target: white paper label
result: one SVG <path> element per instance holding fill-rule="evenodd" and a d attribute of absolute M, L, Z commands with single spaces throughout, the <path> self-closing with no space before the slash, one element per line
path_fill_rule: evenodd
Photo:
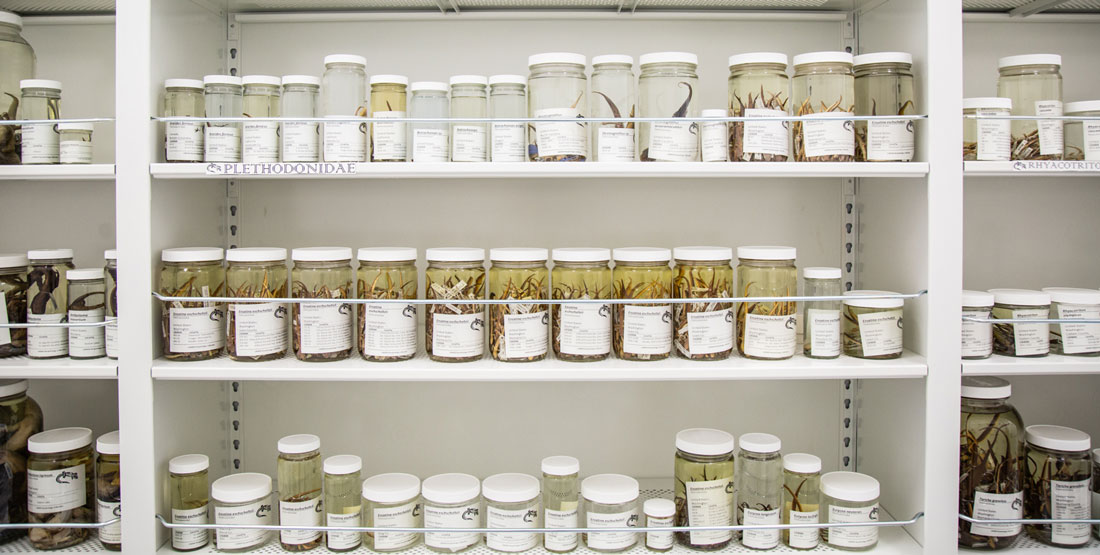
<path fill-rule="evenodd" d="M 352 327 L 353 317 L 351 305 L 337 301 L 330 303 L 300 303 L 301 352 L 307 354 L 316 354 L 337 352 L 352 349 Z"/>
<path fill-rule="evenodd" d="M 731 309 L 703 312 L 687 312 L 688 345 L 691 351 L 687 355 L 701 355 L 722 352 L 732 349 L 733 342 L 734 324 L 733 314 Z"/>
<path fill-rule="evenodd" d="M 4 292 L 0 290 L 0 324 L 10 324 L 7 309 L 6 297 Z M 0 345 L 7 345 L 12 343 L 10 328 L 0 328 Z"/>
<path fill-rule="evenodd" d="M 366 138 L 367 122 L 346 121 L 344 122 L 325 122 L 323 126 L 323 154 L 325 162 L 361 162 L 365 160 L 366 152 Z"/>
<path fill-rule="evenodd" d="M 1063 353 L 1068 354 L 1094 353 L 1100 351 L 1100 324 L 1076 323 L 1054 324 L 1052 333 L 1060 333 Z M 1100 306 L 1088 305 L 1058 304 L 1058 312 L 1057 317 L 1061 319 L 1100 319 Z"/>
<path fill-rule="evenodd" d="M 744 354 L 759 358 L 780 359 L 792 357 L 795 352 L 797 344 L 796 330 L 797 322 L 795 315 L 770 315 L 746 314 L 744 336 Z"/>
<path fill-rule="evenodd" d="M 780 156 L 789 156 L 789 135 L 787 122 L 781 121 L 768 121 L 745 121 L 743 128 L 743 154 L 760 154 Z M 744 117 L 775 118 L 788 116 L 784 110 L 748 108 L 744 110 Z"/>
<path fill-rule="evenodd" d="M 646 547 L 656 550 L 669 550 L 673 545 L 674 536 L 672 531 L 664 532 L 662 531 L 656 532 L 651 531 L 646 533 Z M 647 516 L 646 521 L 646 527 L 650 528 L 659 527 L 669 527 L 673 526 L 674 516 L 664 517 Z"/>
<path fill-rule="evenodd" d="M 1049 350 L 1049 323 L 1023 324 L 1017 323 L 1012 325 L 1014 337 L 1016 356 L 1047 354 Z M 1049 317 L 1049 311 L 1046 307 L 1038 309 L 1021 309 L 1012 311 L 1011 319 L 1025 319 L 1030 318 L 1045 319 Z"/>
<path fill-rule="evenodd" d="M 896 354 L 903 351 L 903 336 L 902 319 L 903 311 L 899 309 L 857 315 L 862 348 L 865 357 Z"/>
<path fill-rule="evenodd" d="M 373 526 L 381 528 L 413 528 L 418 527 L 417 519 L 420 515 L 421 507 L 419 503 L 413 502 L 398 507 L 374 509 L 374 521 Z M 419 536 L 415 533 L 405 532 L 375 532 L 374 546 L 375 550 L 395 550 L 404 548 L 413 544 Z"/>
<path fill-rule="evenodd" d="M 911 161 L 914 155 L 914 122 L 910 120 L 872 120 L 868 122 L 867 140 L 867 161 Z"/>
<path fill-rule="evenodd" d="M 364 319 L 363 331 L 364 335 L 360 340 L 363 346 L 363 351 L 367 356 L 382 357 L 407 357 L 416 353 L 417 309 L 415 305 L 388 304 L 366 304 L 363 315 Z"/>
<path fill-rule="evenodd" d="M 60 142 L 59 153 L 61 164 L 90 164 L 92 161 L 92 145 L 91 141 L 75 140 L 64 140 Z"/>
<path fill-rule="evenodd" d="M 961 337 L 961 357 L 985 357 L 992 353 L 993 344 L 991 323 L 970 322 L 964 320 L 962 324 Z M 964 311 L 963 316 L 981 318 L 991 318 L 991 310 L 978 310 L 976 311 Z"/>
<path fill-rule="evenodd" d="M 1064 147 L 1063 120 L 1038 120 L 1038 131 L 1040 151 L 1040 155 L 1044 156 L 1051 155 L 1062 155 Z M 1063 102 L 1056 100 L 1035 101 L 1035 116 L 1063 116 Z"/>
<path fill-rule="evenodd" d="M 234 315 L 236 356 L 261 356 L 281 352 L 287 350 L 286 307 L 280 303 L 232 304 L 228 308 Z"/>
<path fill-rule="evenodd" d="M 484 312 L 480 312 L 472 314 L 432 314 L 433 321 L 432 355 L 442 357 L 463 358 L 482 355 L 484 351 Z"/>
<path fill-rule="evenodd" d="M 279 151 L 278 122 L 245 122 L 243 126 L 242 151 L 242 162 L 247 163 L 272 163 L 279 162 Z"/>
<path fill-rule="evenodd" d="M 22 141 L 22 164 L 59 164 L 59 148 L 60 136 L 56 124 L 21 125 Z"/>
<path fill-rule="evenodd" d="M 113 359 L 118 358 L 118 316 L 108 316 L 104 318 L 108 322 L 105 328 L 105 350 L 108 357 Z M 0 305 L 2 305 L 2 298 L 0 298 Z"/>
<path fill-rule="evenodd" d="M 1084 157 L 1085 161 L 1100 161 L 1100 121 L 1094 120 L 1082 121 Z"/>
<path fill-rule="evenodd" d="M 1050 481 L 1051 489 L 1051 519 L 1090 519 L 1091 502 L 1090 497 L 1090 479 L 1073 482 L 1057 481 Z M 1051 541 L 1056 544 L 1073 545 L 1086 544 L 1089 540 L 1090 525 L 1086 524 L 1056 524 L 1052 525 Z"/>
<path fill-rule="evenodd" d="M 422 128 L 413 130 L 413 145 L 412 162 L 448 162 L 448 156 L 449 140 L 447 131 L 440 129 L 425 129 Z"/>
<path fill-rule="evenodd" d="M 607 127 L 598 128 L 597 146 L 597 161 L 604 162 L 631 162 L 635 160 L 635 129 Z"/>
<path fill-rule="evenodd" d="M 751 529 L 742 531 L 742 538 L 741 542 L 744 546 L 757 549 L 770 549 L 778 546 L 781 534 L 779 529 Z M 766 511 L 744 508 L 742 512 L 741 525 L 780 525 L 780 512 L 778 508 Z"/>
<path fill-rule="evenodd" d="M 877 527 L 841 527 L 841 528 L 828 528 L 828 543 L 833 546 L 851 548 L 864 548 L 869 547 L 877 543 L 878 535 Z M 846 508 L 833 505 L 829 506 L 828 523 L 849 523 L 878 521 L 878 503 L 871 506 L 860 508 Z"/>
<path fill-rule="evenodd" d="M 97 522 L 101 523 L 116 519 L 121 517 L 121 503 L 105 501 L 97 499 L 96 508 Z M 121 521 L 99 529 L 99 538 L 102 543 L 115 544 L 121 543 Z"/>
<path fill-rule="evenodd" d="M 977 139 L 977 151 L 976 158 L 980 161 L 1010 161 L 1012 139 L 1011 134 L 1011 120 L 991 120 L 977 119 L 976 123 Z M 977 109 L 974 114 L 985 116 L 1002 116 L 1009 115 L 1008 111 L 997 109 Z"/>
<path fill-rule="evenodd" d="M 453 147 L 451 160 L 457 162 L 487 162 L 486 143 L 486 130 L 485 126 L 462 125 L 454 125 L 452 129 L 453 141 Z"/>
<path fill-rule="evenodd" d="M 808 120 L 803 122 L 803 138 L 805 150 L 805 156 L 811 158 L 816 157 L 840 155 L 845 156 L 853 156 L 855 142 L 853 120 L 824 120 L 820 121 Z M 852 112 L 829 112 L 821 115 L 832 117 L 852 116 Z"/>
<path fill-rule="evenodd" d="M 728 128 L 726 122 L 705 122 L 701 124 L 700 137 L 702 161 L 709 162 L 728 161 L 729 150 L 728 149 Z"/>
<path fill-rule="evenodd" d="M 971 517 L 976 519 L 987 520 L 1023 519 L 1023 492 L 1004 494 L 999 494 L 976 491 L 974 495 L 974 505 Z M 985 524 L 971 523 L 971 534 L 994 537 L 1009 537 L 1018 535 L 1022 530 L 1022 525 L 1009 523 L 1003 524 Z"/>
<path fill-rule="evenodd" d="M 61 327 L 49 327 L 45 328 L 27 328 L 27 352 L 30 357 L 55 357 L 68 355 L 68 329 Z M 66 319 L 66 314 L 27 314 L 27 323 L 33 324 L 44 323 L 52 324 L 63 323 Z"/>
<path fill-rule="evenodd" d="M 27 500 L 29 512 L 41 514 L 55 513 L 69 510 L 84 506 L 87 502 L 86 495 L 86 474 L 84 465 L 77 465 L 60 469 L 44 471 L 27 469 Z"/>
<path fill-rule="evenodd" d="M 406 122 L 374 122 L 372 129 L 373 151 L 372 159 L 378 161 L 405 161 L 407 152 L 406 133 Z M 407 113 L 403 111 L 378 111 L 373 113 L 374 118 L 404 118 Z"/>
<path fill-rule="evenodd" d="M 327 547 L 331 550 L 346 550 L 355 548 L 360 545 L 362 536 L 357 532 L 328 531 L 326 534 Z M 335 527 L 358 527 L 362 525 L 361 520 L 361 507 L 351 507 L 354 512 L 344 513 L 326 513 L 326 526 Z"/>
<path fill-rule="evenodd" d="M 839 356 L 841 351 L 840 330 L 840 311 L 829 309 L 808 309 L 805 314 L 810 326 L 810 355 L 817 357 L 828 357 Z"/>
<path fill-rule="evenodd" d="M 548 123 L 535 123 L 538 156 L 543 158 L 553 156 L 576 156 L 583 157 L 587 155 L 586 129 L 582 122 L 550 122 Z M 553 108 L 549 109 L 535 110 L 534 118 L 576 119 L 583 118 L 575 108 Z"/>
<path fill-rule="evenodd" d="M 572 506 L 567 510 L 555 510 L 547 509 L 543 510 L 546 528 L 577 528 L 579 523 L 578 501 L 562 503 L 563 509 Z M 575 533 L 547 533 L 545 537 L 545 546 L 548 550 L 560 552 L 571 551 L 579 545 L 579 535 Z"/>
<path fill-rule="evenodd" d="M 241 162 L 241 152 L 240 129 L 234 125 L 226 127 L 205 127 L 205 162 Z"/>
<path fill-rule="evenodd" d="M 223 309 L 217 306 L 192 308 L 169 308 L 169 352 L 176 353 L 204 352 L 223 348 L 225 344 L 225 329 Z"/>
<path fill-rule="evenodd" d="M 611 347 L 612 320 L 610 304 L 561 304 L 559 313 L 561 320 L 559 327 L 559 349 L 561 353 L 572 355 L 600 355 L 609 354 Z"/>
<path fill-rule="evenodd" d="M 178 122 L 167 122 L 165 130 L 166 150 L 166 162 L 202 162 L 204 153 L 204 138 L 203 127 L 202 123 Z"/>
<path fill-rule="evenodd" d="M 287 526 L 322 526 L 322 497 L 318 496 L 314 499 L 300 502 L 293 502 L 279 501 L 280 524 Z M 291 545 L 299 545 L 309 543 L 321 537 L 321 531 L 303 530 L 280 530 L 280 542 Z"/>
<path fill-rule="evenodd" d="M 67 329 L 69 334 L 69 356 L 79 358 L 91 358 L 106 356 L 105 343 L 105 333 L 103 327 L 72 327 Z M 91 310 L 70 310 L 68 318 L 70 323 L 88 323 L 103 322 L 106 309 L 102 308 Z"/>
<path fill-rule="evenodd" d="M 671 349 L 672 331 L 672 314 L 670 305 L 650 306 L 634 306 L 628 305 L 624 307 L 623 338 L 623 350 L 628 353 L 642 355 L 665 354 L 669 353 Z"/>
<path fill-rule="evenodd" d="M 491 152 L 491 161 L 496 162 L 526 162 L 526 136 L 524 123 L 502 122 L 504 123 L 493 123 L 491 130 L 492 147 Z"/>
<path fill-rule="evenodd" d="M 314 122 L 283 122 L 282 127 L 282 162 L 319 162 L 319 125 Z"/>
<path fill-rule="evenodd" d="M 699 157 L 699 143 L 697 134 L 698 125 L 693 122 L 655 122 L 651 124 L 650 143 L 648 151 L 648 157 L 654 160 L 663 161 L 679 161 L 684 162 L 697 161 Z"/>
<path fill-rule="evenodd" d="M 707 481 L 689 481 L 685 483 L 688 518 L 688 525 L 693 526 L 730 526 L 733 522 L 733 496 L 734 488 L 731 478 Z M 702 531 L 691 530 L 689 534 L 691 544 L 695 546 L 715 544 L 728 541 L 732 538 L 732 531 L 726 530 Z"/>
<path fill-rule="evenodd" d="M 184 551 L 193 550 L 206 545 L 209 539 L 209 531 L 205 529 L 172 529 L 172 547 L 177 550 Z M 208 524 L 208 504 L 198 508 L 181 510 L 172 508 L 172 523 L 177 524 Z"/>
<path fill-rule="evenodd" d="M 634 545 L 637 541 L 636 532 L 588 532 L 587 537 L 587 546 L 592 549 L 599 549 L 611 551 L 624 550 Z M 638 522 L 638 516 L 635 511 L 621 513 L 605 514 L 586 512 L 587 528 L 611 528 L 636 527 Z"/>
<path fill-rule="evenodd" d="M 801 549 L 810 549 L 814 548 L 818 545 L 820 538 L 820 530 L 816 528 L 803 528 L 801 529 L 790 529 L 788 542 L 791 547 Z M 817 510 L 801 512 L 801 511 L 789 511 L 789 524 L 817 524 L 819 521 L 819 514 Z"/>
<path fill-rule="evenodd" d="M 547 352 L 549 313 L 545 311 L 523 314 L 504 314 L 504 334 L 505 358 L 511 359 L 544 356 Z"/>
<path fill-rule="evenodd" d="M 424 509 L 424 528 L 480 528 L 479 503 L 475 502 L 468 505 L 457 507 L 437 507 L 425 504 Z M 477 543 L 479 539 L 479 532 L 425 532 L 425 542 L 428 546 L 443 550 L 455 552 Z"/>
<path fill-rule="evenodd" d="M 538 507 L 529 509 L 509 510 L 499 509 L 489 505 L 487 509 L 487 517 L 486 528 L 534 528 L 538 526 Z M 521 552 L 536 547 L 538 536 L 534 533 L 512 532 L 487 532 L 486 537 L 486 544 L 489 548 L 506 552 Z"/>
<path fill-rule="evenodd" d="M 242 525 L 271 525 L 272 506 L 266 498 L 257 502 L 240 506 L 214 506 L 215 524 Z M 260 545 L 266 542 L 268 537 L 268 531 L 260 529 L 217 528 L 215 534 L 215 543 L 218 550 L 242 549 Z"/>

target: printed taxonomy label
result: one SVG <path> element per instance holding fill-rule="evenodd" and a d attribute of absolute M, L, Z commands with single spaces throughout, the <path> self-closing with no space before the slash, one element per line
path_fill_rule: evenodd
<path fill-rule="evenodd" d="M 206 163 L 206 175 L 254 175 L 263 176 L 286 175 L 349 175 L 357 173 L 357 162 L 345 162 L 339 163 L 331 162 L 316 163 Z"/>

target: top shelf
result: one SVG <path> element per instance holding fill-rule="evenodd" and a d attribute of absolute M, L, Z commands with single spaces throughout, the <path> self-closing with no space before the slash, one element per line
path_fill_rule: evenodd
<path fill-rule="evenodd" d="M 0 9 L 17 13 L 24 16 L 29 15 L 45 16 L 56 15 L 91 14 L 113 14 L 115 10 L 115 0 L 0 0 Z"/>
<path fill-rule="evenodd" d="M 1031 160 L 1029 161 L 968 161 L 964 162 L 964 175 L 969 176 L 987 176 L 991 177 L 1010 176 L 1079 176 L 1083 177 L 1094 176 L 1100 176 L 1100 162 L 1096 161 L 1089 162 L 1083 161 L 1053 161 Z"/>

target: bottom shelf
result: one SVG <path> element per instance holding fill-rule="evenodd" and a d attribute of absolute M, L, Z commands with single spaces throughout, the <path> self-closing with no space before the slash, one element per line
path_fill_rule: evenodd
<path fill-rule="evenodd" d="M 82 543 L 66 548 L 48 551 L 39 551 L 32 547 L 27 537 L 25 536 L 16 541 L 6 544 L 0 545 L 0 554 L 21 554 L 44 553 L 118 553 L 113 551 L 107 551 L 99 541 L 93 530 L 92 536 Z"/>
<path fill-rule="evenodd" d="M 1050 546 L 1037 541 L 1028 536 L 1026 533 L 1021 534 L 1010 548 L 996 552 L 1000 554 L 1014 554 L 1019 555 L 1025 553 L 1033 553 L 1038 550 L 1046 550 L 1049 552 L 1068 553 L 1100 553 L 1100 542 L 1094 536 L 1090 538 L 1088 545 L 1082 548 L 1059 548 Z M 960 549 L 960 553 L 979 553 L 979 551 Z"/>

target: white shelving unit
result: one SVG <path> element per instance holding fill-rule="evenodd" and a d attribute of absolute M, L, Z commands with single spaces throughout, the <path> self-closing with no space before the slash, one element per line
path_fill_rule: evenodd
<path fill-rule="evenodd" d="M 71 181 L 96 180 L 114 180 L 115 170 L 114 164 L 88 164 L 81 165 L 0 166 L 0 180 L 54 181 L 60 180 Z"/>
<path fill-rule="evenodd" d="M 1045 357 L 1014 357 L 995 355 L 987 359 L 963 361 L 963 375 L 987 375 L 1007 377 L 1011 376 L 1076 375 L 1100 375 L 1100 359 L 1092 357 L 1068 356 L 1051 354 Z"/>
<path fill-rule="evenodd" d="M 25 356 L 6 358 L 0 358 L 0 378 L 8 379 L 32 377 L 39 379 L 104 379 L 113 380 L 118 377 L 117 361 L 105 358 L 86 360 L 74 360 L 69 358 L 49 359 L 31 359 Z"/>

